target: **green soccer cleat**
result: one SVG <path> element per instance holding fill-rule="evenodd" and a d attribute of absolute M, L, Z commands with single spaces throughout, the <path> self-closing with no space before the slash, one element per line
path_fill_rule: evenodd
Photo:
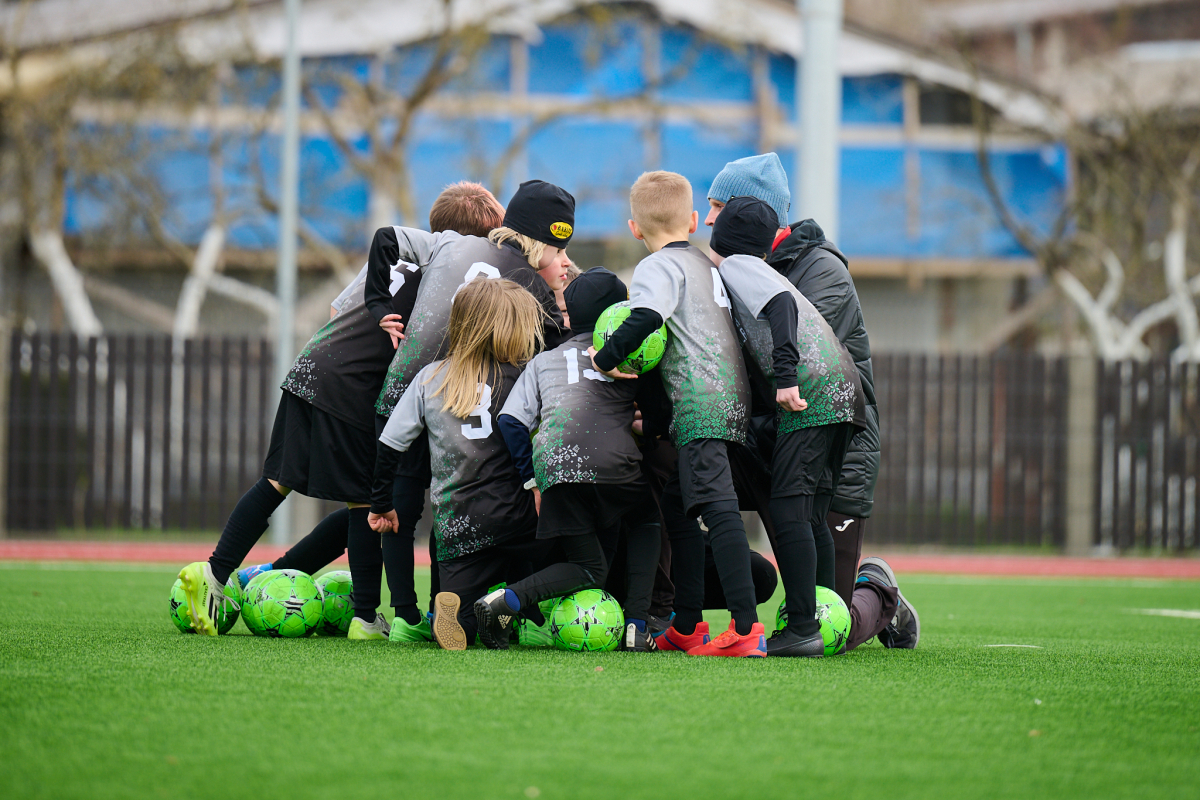
<path fill-rule="evenodd" d="M 410 625 L 402 618 L 398 616 L 393 619 L 390 630 L 389 641 L 402 643 L 423 642 L 432 642 L 433 638 L 428 618 L 422 617 L 419 623 L 415 625 Z"/>
<path fill-rule="evenodd" d="M 193 562 L 182 569 L 178 576 L 187 598 L 193 630 L 203 635 L 218 636 L 217 620 L 222 616 L 222 612 L 229 612 L 240 608 L 238 601 L 225 593 L 225 586 L 216 580 L 208 562 Z"/>
<path fill-rule="evenodd" d="M 522 615 L 516 623 L 517 643 L 522 646 L 539 647 L 554 647 L 554 639 L 550 627 L 550 620 L 559 598 L 554 598 L 549 600 L 541 601 L 538 605 L 544 619 L 543 625 L 538 625 Z"/>
<path fill-rule="evenodd" d="M 388 640 L 390 633 L 390 628 L 386 620 L 382 615 L 377 613 L 375 619 L 369 623 L 356 616 L 351 622 L 347 635 L 348 640 Z"/>

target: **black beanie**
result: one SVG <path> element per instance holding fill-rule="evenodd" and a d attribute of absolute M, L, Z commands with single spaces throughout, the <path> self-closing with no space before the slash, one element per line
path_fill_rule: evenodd
<path fill-rule="evenodd" d="M 731 198 L 726 204 L 714 223 L 710 241 L 710 248 L 719 255 L 726 257 L 737 255 L 750 255 L 762 258 L 769 253 L 778 229 L 778 214 L 768 203 L 757 198 L 745 196 Z"/>
<path fill-rule="evenodd" d="M 578 334 L 593 331 L 598 318 L 603 311 L 615 303 L 628 300 L 628 289 L 618 276 L 603 267 L 594 267 L 576 278 L 563 290 L 572 332 Z"/>
<path fill-rule="evenodd" d="M 507 205 L 503 225 L 534 240 L 564 249 L 573 235 L 575 200 L 571 194 L 552 184 L 537 179 L 522 183 Z"/>

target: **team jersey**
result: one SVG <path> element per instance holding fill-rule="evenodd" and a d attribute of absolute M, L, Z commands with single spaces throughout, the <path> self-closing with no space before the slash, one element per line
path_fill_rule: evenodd
<path fill-rule="evenodd" d="M 671 244 L 642 260 L 635 269 L 630 287 L 631 307 L 652 309 L 665 320 L 670 339 L 659 369 L 673 404 L 671 434 L 677 449 L 696 439 L 719 439 L 741 443 L 745 442 L 750 406 L 749 384 L 738 336 L 733 324 L 729 300 L 715 266 L 697 247 Z"/>
<path fill-rule="evenodd" d="M 442 410 L 443 398 L 433 396 L 443 380 L 437 369 L 443 362 L 438 360 L 419 371 L 397 403 L 379 439 L 381 443 L 398 451 L 405 451 L 424 429 L 428 429 L 432 478 L 430 494 L 434 515 L 434 530 L 439 561 L 471 554 L 490 546 L 534 532 L 538 521 L 532 494 L 525 488 L 495 421 L 521 371 L 511 364 L 501 365 L 499 379 L 485 385 L 480 403 L 466 420 Z"/>
<path fill-rule="evenodd" d="M 639 478 L 641 455 L 631 433 L 637 382 L 630 380 L 614 380 L 594 370 L 587 349 L 592 343 L 591 332 L 573 337 L 555 349 L 538 355 L 524 370 L 500 412 L 511 416 L 535 432 L 533 438 L 533 464 L 538 487 L 543 492 L 560 483 L 624 484 Z"/>
<path fill-rule="evenodd" d="M 396 228 L 382 228 L 374 235 L 368 263 L 337 300 L 338 313 L 317 331 L 300 352 L 280 388 L 356 427 L 374 433 L 374 415 L 370 400 L 378 395 L 395 352 L 389 334 L 381 328 L 367 304 L 368 274 L 377 271 L 388 290 L 384 299 L 386 311 L 408 317 L 417 294 L 421 275 L 420 267 L 399 258 Z"/>
<path fill-rule="evenodd" d="M 807 410 L 796 412 L 779 409 L 777 433 L 781 435 L 798 429 L 845 422 L 861 422 L 864 406 L 859 374 L 849 353 L 817 310 L 790 282 L 759 258 L 747 255 L 734 255 L 724 260 L 718 271 L 732 304 L 733 317 L 746 346 L 748 366 L 762 379 L 774 398 L 773 341 L 770 324 L 759 316 L 770 300 L 783 293 L 791 294 L 796 303 L 798 315 L 796 346 L 798 351 L 797 380 L 799 394 L 808 404 Z"/>
<path fill-rule="evenodd" d="M 375 407 L 377 414 L 388 416 L 417 373 L 426 366 L 446 354 L 448 325 L 453 299 L 459 288 L 477 277 L 510 279 L 523 286 L 539 301 L 547 315 L 544 330 L 547 348 L 561 343 L 565 329 L 553 292 L 517 249 L 505 245 L 497 246 L 485 239 L 448 232 L 434 234 L 401 227 L 398 231 L 400 252 L 407 259 L 421 266 L 422 277 L 413 310 L 404 330 L 405 337 L 393 357 Z"/>

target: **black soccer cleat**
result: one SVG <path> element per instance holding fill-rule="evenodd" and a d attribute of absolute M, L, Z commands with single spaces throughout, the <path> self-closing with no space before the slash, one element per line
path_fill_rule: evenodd
<path fill-rule="evenodd" d="M 649 629 L 641 632 L 634 623 L 628 622 L 625 626 L 619 650 L 633 652 L 652 652 L 657 650 L 655 639 Z"/>
<path fill-rule="evenodd" d="M 767 657 L 797 657 L 820 658 L 824 656 L 824 641 L 819 631 L 811 636 L 805 637 L 787 628 L 774 632 L 767 642 Z"/>
<path fill-rule="evenodd" d="M 858 581 L 868 580 L 897 589 L 898 600 L 897 612 L 889 624 L 878 635 L 878 640 L 885 648 L 912 649 L 917 646 L 920 636 L 920 624 L 919 617 L 915 609 L 900 592 L 895 575 L 886 561 L 877 557 L 867 557 L 862 560 L 858 573 Z"/>
<path fill-rule="evenodd" d="M 670 628 L 676 613 L 672 612 L 668 617 L 662 617 L 650 614 L 647 620 L 647 627 L 652 636 L 656 637 Z"/>
<path fill-rule="evenodd" d="M 474 603 L 474 610 L 479 628 L 479 638 L 488 649 L 508 649 L 510 636 L 518 613 L 510 608 L 505 599 L 505 589 L 497 589 Z"/>

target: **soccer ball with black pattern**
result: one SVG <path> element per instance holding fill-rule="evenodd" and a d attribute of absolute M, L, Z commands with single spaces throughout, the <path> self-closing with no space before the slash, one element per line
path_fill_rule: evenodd
<path fill-rule="evenodd" d="M 322 621 L 317 631 L 320 635 L 345 637 L 354 616 L 354 610 L 351 602 L 352 584 L 351 572 L 343 570 L 326 572 L 315 580 L 322 593 L 323 603 Z"/>
<path fill-rule="evenodd" d="M 665 352 L 668 341 L 668 335 L 665 325 L 648 336 L 643 342 L 618 368 L 623 372 L 641 374 L 657 366 Z M 622 301 L 614 304 L 602 312 L 596 322 L 593 334 L 593 346 L 599 351 L 612 335 L 629 316 L 632 310 L 629 301 Z"/>
<path fill-rule="evenodd" d="M 577 651 L 607 651 L 615 649 L 619 644 L 624 628 L 624 617 L 620 604 L 607 592 L 597 589 L 587 589 L 562 598 L 556 605 L 550 619 L 550 631 L 556 648 Z"/>
<path fill-rule="evenodd" d="M 310 576 L 297 570 L 273 570 L 255 577 L 247 586 L 242 609 L 242 619 L 254 635 L 276 638 L 298 638 L 311 635 L 323 621 L 323 598 L 321 590 Z"/>
<path fill-rule="evenodd" d="M 169 597 L 171 622 L 183 633 L 194 633 L 187 596 L 182 586 L 182 579 L 177 579 L 173 585 Z M 216 621 L 219 635 L 224 635 L 236 624 L 240 613 L 238 609 L 222 606 Z M 243 595 L 236 579 L 227 582 L 224 591 L 225 595 L 240 603 Z"/>
<path fill-rule="evenodd" d="M 834 591 L 826 587 L 816 586 L 816 616 L 820 623 L 820 630 L 824 643 L 824 655 L 829 656 L 844 653 L 851 626 L 850 612 L 842 598 Z M 777 612 L 775 630 L 782 630 L 787 624 L 788 616 L 785 601 L 781 603 Z"/>

